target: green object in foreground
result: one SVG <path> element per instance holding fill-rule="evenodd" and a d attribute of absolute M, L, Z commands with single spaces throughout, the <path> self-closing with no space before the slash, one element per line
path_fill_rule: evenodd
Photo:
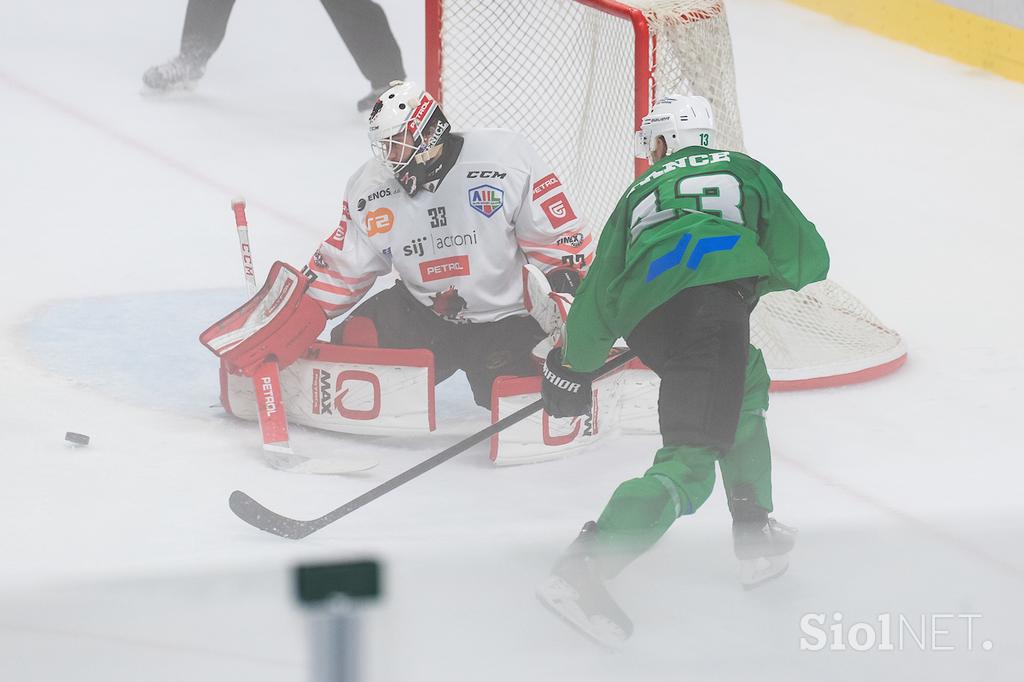
<path fill-rule="evenodd" d="M 603 229 L 593 261 L 577 292 L 565 325 L 564 364 L 579 372 L 587 372 L 601 366 L 617 338 L 626 338 L 643 318 L 684 289 L 734 280 L 757 278 L 757 296 L 785 289 L 797 290 L 828 275 L 829 259 L 825 244 L 812 223 L 806 219 L 782 189 L 780 181 L 767 167 L 739 152 L 687 147 L 656 163 L 627 189 Z"/>
<path fill-rule="evenodd" d="M 336 562 L 312 565 L 302 565 L 296 568 L 295 576 L 298 600 L 305 605 L 315 605 L 339 596 L 355 599 L 375 599 L 381 595 L 381 584 L 379 564 L 373 560 Z"/>

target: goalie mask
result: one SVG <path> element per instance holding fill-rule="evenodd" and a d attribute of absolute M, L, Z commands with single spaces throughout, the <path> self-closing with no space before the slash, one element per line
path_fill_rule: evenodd
<path fill-rule="evenodd" d="M 392 172 L 409 195 L 414 195 L 430 177 L 434 176 L 442 161 L 443 144 L 450 134 L 450 125 L 436 100 L 413 82 L 393 81 L 390 88 L 381 94 L 371 111 L 368 132 L 373 155 Z"/>
<path fill-rule="evenodd" d="M 701 96 L 669 95 L 656 101 L 648 114 L 642 119 L 640 130 L 635 133 L 635 156 L 653 161 L 652 157 L 658 137 L 663 137 L 667 147 L 666 156 L 686 147 L 693 146 L 713 147 L 715 143 L 715 133 L 712 109 L 707 99 Z"/>

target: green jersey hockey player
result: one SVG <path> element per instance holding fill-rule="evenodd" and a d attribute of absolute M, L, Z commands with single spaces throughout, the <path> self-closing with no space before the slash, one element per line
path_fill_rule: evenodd
<path fill-rule="evenodd" d="M 677 517 L 694 513 L 710 496 L 719 467 L 733 520 L 734 547 L 741 564 L 741 580 L 747 588 L 785 571 L 794 532 L 768 516 L 772 509 L 769 442 L 765 425 L 769 380 L 761 352 L 750 344 L 749 317 L 760 296 L 773 290 L 797 289 L 826 277 L 829 262 L 826 247 L 816 230 L 784 192 L 778 179 L 769 169 L 743 153 L 715 148 L 712 109 L 704 97 L 673 95 L 657 101 L 637 132 L 637 156 L 649 158 L 653 165 L 626 190 L 603 229 L 593 263 L 576 296 L 565 324 L 563 347 L 552 350 L 544 366 L 542 392 L 545 410 L 556 417 L 586 414 L 591 402 L 591 372 L 605 362 L 611 347 L 620 336 L 660 378 L 659 418 L 663 444 L 646 473 L 619 485 L 596 522 L 588 522 L 537 594 L 546 604 L 585 633 L 606 645 L 618 645 L 631 634 L 632 624 L 607 593 L 603 583 L 658 540 Z"/>

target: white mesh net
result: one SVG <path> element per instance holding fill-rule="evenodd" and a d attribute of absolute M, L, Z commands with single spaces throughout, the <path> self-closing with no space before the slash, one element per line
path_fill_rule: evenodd
<path fill-rule="evenodd" d="M 654 0 L 645 2 L 628 0 L 623 3 L 642 10 L 655 41 L 652 75 L 655 83 L 655 90 L 652 97 L 662 94 L 694 94 L 704 96 L 711 102 L 715 116 L 719 146 L 744 152 L 742 131 L 738 107 L 732 51 L 724 5 L 716 0 Z"/>
<path fill-rule="evenodd" d="M 473 127 L 501 127 L 515 129 L 530 138 L 558 174 L 570 183 L 577 213 L 582 213 L 591 223 L 602 224 L 633 177 L 632 132 L 634 124 L 633 85 L 633 29 L 628 22 L 567 0 L 515 0 L 507 2 L 487 2 L 483 0 L 445 0 L 441 37 L 443 53 L 442 87 L 443 109 L 454 129 Z"/>
<path fill-rule="evenodd" d="M 602 226 L 622 193 L 635 176 L 631 139 L 636 123 L 635 97 L 638 90 L 648 86 L 648 99 L 671 92 L 706 96 L 714 107 L 720 147 L 744 150 L 727 17 L 721 0 L 626 0 L 619 2 L 564 0 L 434 0 L 441 5 L 441 70 L 439 78 L 444 111 L 456 130 L 471 127 L 506 127 L 525 133 L 574 192 L 577 212 L 593 224 Z M 775 382 L 815 381 L 807 385 L 838 384 L 862 378 L 874 368 L 891 364 L 906 355 L 899 335 L 884 326 L 858 301 L 833 282 L 823 282 L 797 293 L 785 292 L 765 296 L 752 318 L 752 341 L 762 349 Z M 638 45 L 625 5 L 641 10 L 650 32 L 650 42 L 639 44 L 639 51 L 651 66 L 650 72 L 636 72 L 634 55 Z M 604 5 L 606 12 L 588 5 Z"/>
<path fill-rule="evenodd" d="M 776 382 L 794 382 L 793 388 L 816 385 L 836 385 L 880 375 L 894 368 L 891 364 L 903 358 L 906 353 L 901 337 L 894 331 L 884 325 L 856 298 L 830 279 L 806 286 L 800 292 L 777 292 L 763 297 L 751 317 L 751 341 L 763 351 L 772 379 Z"/>

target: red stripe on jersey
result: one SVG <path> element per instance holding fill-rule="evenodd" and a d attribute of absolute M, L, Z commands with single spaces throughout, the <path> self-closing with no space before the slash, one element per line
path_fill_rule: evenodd
<path fill-rule="evenodd" d="M 369 281 L 371 283 L 376 279 L 377 275 L 369 275 L 359 278 L 342 275 L 339 271 L 328 268 L 318 266 L 313 258 L 309 264 L 310 269 L 318 273 L 322 273 L 332 279 L 354 285 L 359 285 Z"/>
<path fill-rule="evenodd" d="M 327 283 L 322 280 L 315 280 L 310 284 L 310 288 L 320 290 L 328 293 L 345 296 L 354 297 L 359 297 L 371 288 L 372 284 L 361 288 L 353 289 L 332 285 Z"/>
<path fill-rule="evenodd" d="M 352 303 L 333 303 L 325 301 L 313 295 L 312 297 L 328 316 L 335 316 L 351 308 L 356 304 Z"/>
<path fill-rule="evenodd" d="M 526 254 L 530 259 L 535 260 L 548 265 L 557 266 L 565 265 L 559 257 L 553 257 L 538 251 L 526 251 Z"/>
<path fill-rule="evenodd" d="M 569 243 L 548 243 L 532 242 L 525 240 L 518 240 L 519 245 L 525 249 L 528 248 L 545 249 L 563 251 L 569 253 L 576 253 L 586 249 L 593 242 L 592 235 L 588 234 L 577 247 Z M 579 233 L 573 233 L 570 235 L 559 236 L 559 240 L 579 235 Z"/>

